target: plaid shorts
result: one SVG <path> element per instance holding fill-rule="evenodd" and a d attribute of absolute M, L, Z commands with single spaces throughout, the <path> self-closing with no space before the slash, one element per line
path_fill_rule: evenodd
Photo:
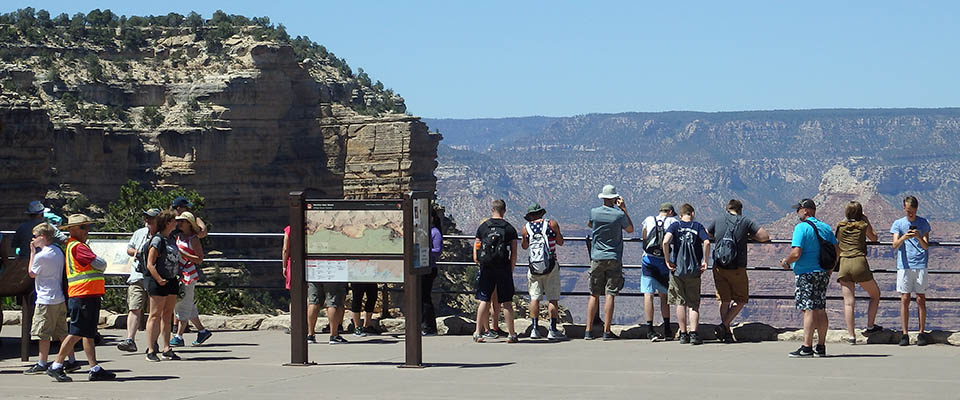
<path fill-rule="evenodd" d="M 829 281 L 829 275 L 827 271 L 819 270 L 818 271 L 796 275 L 795 278 L 796 288 L 795 292 L 796 308 L 799 310 L 818 310 L 825 309 L 826 293 Z"/>

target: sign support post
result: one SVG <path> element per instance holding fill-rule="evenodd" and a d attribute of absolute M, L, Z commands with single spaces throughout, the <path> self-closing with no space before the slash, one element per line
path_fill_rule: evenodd
<path fill-rule="evenodd" d="M 414 255 L 413 202 L 411 194 L 404 194 L 404 300 L 405 308 L 404 312 L 405 322 L 405 361 L 401 368 L 423 368 L 422 361 L 422 339 L 420 329 L 420 323 L 422 311 L 422 301 L 420 295 L 420 277 L 414 273 L 413 267 L 415 254 Z"/>
<path fill-rule="evenodd" d="M 304 193 L 300 191 L 290 192 L 290 234 L 289 239 L 291 263 L 290 270 L 291 277 L 290 324 L 291 353 L 290 366 L 301 366 L 310 365 L 308 358 L 308 349 L 306 341 L 307 329 L 306 302 L 305 256 L 304 217 Z"/>

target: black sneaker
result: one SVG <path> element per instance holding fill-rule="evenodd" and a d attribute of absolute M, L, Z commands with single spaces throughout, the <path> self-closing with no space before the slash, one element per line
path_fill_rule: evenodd
<path fill-rule="evenodd" d="M 720 324 L 721 325 L 716 325 L 714 329 L 715 336 L 718 340 L 719 341 L 723 341 L 725 338 L 726 330 L 724 325 Z"/>
<path fill-rule="evenodd" d="M 909 334 L 903 334 L 899 343 L 900 346 L 909 346 L 910 344 Z"/>
<path fill-rule="evenodd" d="M 690 336 L 689 334 L 685 332 L 681 332 L 679 335 L 679 340 L 681 344 L 689 344 L 690 342 Z"/>
<path fill-rule="evenodd" d="M 703 339 L 695 332 L 691 332 L 689 335 L 689 340 L 692 345 L 699 345 L 703 344 Z"/>
<path fill-rule="evenodd" d="M 315 344 L 317 343 L 315 335 L 308 335 L 306 338 L 307 343 L 311 344 Z"/>
<path fill-rule="evenodd" d="M 861 332 L 865 336 L 871 335 L 875 333 L 878 333 L 884 330 L 884 328 L 877 324 L 873 324 L 875 325 L 871 328 L 866 329 Z"/>
<path fill-rule="evenodd" d="M 64 361 L 63 368 L 66 373 L 71 373 L 79 371 L 81 369 L 82 365 L 80 362 L 76 361 L 69 361 L 69 360 L 65 362 Z"/>
<path fill-rule="evenodd" d="M 182 359 L 172 350 L 174 349 L 170 349 L 166 351 L 165 351 L 161 354 L 164 360 L 170 360 L 177 361 Z"/>
<path fill-rule="evenodd" d="M 736 341 L 729 326 L 724 326 L 724 331 L 725 329 L 724 335 L 723 342 L 728 344 L 735 343 Z"/>
<path fill-rule="evenodd" d="M 926 333 L 919 333 L 917 339 L 917 345 L 920 346 L 925 346 L 929 344 L 929 340 Z"/>
<path fill-rule="evenodd" d="M 129 339 L 125 339 L 118 344 L 117 347 L 119 350 L 127 352 L 137 352 L 138 350 L 136 344 L 133 340 Z"/>
<path fill-rule="evenodd" d="M 817 357 L 827 357 L 826 349 L 825 345 L 821 344 L 817 344 L 815 347 L 814 352 L 814 356 Z"/>
<path fill-rule="evenodd" d="M 354 336 L 361 337 L 365 337 L 368 335 L 367 334 L 362 327 L 357 327 L 354 332 Z"/>
<path fill-rule="evenodd" d="M 595 338 L 591 335 L 593 334 L 589 331 L 585 331 L 584 336 L 584 340 L 592 340 Z"/>
<path fill-rule="evenodd" d="M 619 337 L 611 332 L 604 332 L 602 338 L 603 341 L 617 340 Z"/>
<path fill-rule="evenodd" d="M 337 335 L 338 336 L 331 336 L 329 340 L 329 344 L 333 345 L 338 344 L 345 344 L 349 342 L 341 336 Z"/>
<path fill-rule="evenodd" d="M 507 337 L 510 335 L 505 331 L 504 331 L 498 327 L 494 330 L 498 336 L 499 337 Z"/>
<path fill-rule="evenodd" d="M 71 377 L 67 376 L 63 368 L 54 369 L 50 368 L 46 370 L 47 375 L 54 378 L 59 382 L 71 382 L 73 381 Z"/>
<path fill-rule="evenodd" d="M 35 364 L 25 371 L 24 372 L 25 375 L 37 375 L 45 373 L 48 369 L 48 367 L 46 366 L 42 366 L 38 363 L 39 364 Z"/>
<path fill-rule="evenodd" d="M 663 337 L 651 329 L 651 330 L 648 331 L 647 335 L 647 339 L 655 342 L 662 341 Z"/>
<path fill-rule="evenodd" d="M 804 346 L 801 346 L 800 348 L 793 352 L 788 353 L 789 357 L 794 358 L 802 358 L 813 357 L 814 353 L 812 348 Z"/>
<path fill-rule="evenodd" d="M 156 352 L 150 352 L 146 353 L 146 360 L 149 361 L 153 362 L 157 362 L 161 361 Z"/>
<path fill-rule="evenodd" d="M 116 374 L 101 368 L 95 372 L 91 371 L 89 374 L 88 379 L 90 381 L 104 381 L 113 380 L 116 378 Z"/>

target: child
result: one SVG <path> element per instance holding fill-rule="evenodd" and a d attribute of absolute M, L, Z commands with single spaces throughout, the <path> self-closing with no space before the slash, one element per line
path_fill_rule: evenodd
<path fill-rule="evenodd" d="M 679 210 L 680 220 L 670 225 L 663 239 L 663 251 L 668 268 L 671 272 L 668 291 L 668 303 L 676 305 L 680 334 L 680 343 L 698 345 L 704 343 L 697 333 L 699 318 L 699 313 L 701 278 L 702 272 L 706 270 L 707 264 L 704 255 L 709 254 L 710 242 L 704 226 L 698 222 L 694 221 L 694 208 L 689 204 L 682 204 Z M 689 308 L 690 331 L 687 326 L 687 312 Z M 671 244 L 673 249 L 671 254 Z"/>
<path fill-rule="evenodd" d="M 67 333 L 67 318 L 66 300 L 62 283 L 64 272 L 65 259 L 63 251 L 54 244 L 55 227 L 46 222 L 35 226 L 32 231 L 34 238 L 30 244 L 29 276 L 35 279 L 35 289 L 37 296 L 31 333 L 34 339 L 39 340 L 39 349 L 38 362 L 23 373 L 31 375 L 45 373 L 48 368 L 48 356 L 52 340 L 62 341 Z M 75 361 L 74 353 L 70 350 L 68 362 L 64 364 L 64 369 L 68 372 L 73 372 L 80 369 L 80 364 Z"/>

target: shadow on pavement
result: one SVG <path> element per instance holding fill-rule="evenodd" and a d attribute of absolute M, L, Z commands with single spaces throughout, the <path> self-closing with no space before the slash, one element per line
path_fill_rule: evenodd
<path fill-rule="evenodd" d="M 503 367 L 515 364 L 514 362 L 503 362 L 501 363 L 425 363 L 424 367 L 444 367 L 467 368 L 492 368 Z M 384 362 L 348 362 L 326 363 L 318 363 L 312 365 L 316 366 L 399 366 L 404 364 L 401 362 Z"/>
<path fill-rule="evenodd" d="M 177 376 L 134 376 L 132 377 L 118 377 L 114 380 L 118 382 L 137 381 L 164 381 L 174 379 L 181 379 Z"/>
<path fill-rule="evenodd" d="M 886 354 L 828 354 L 826 358 L 880 358 L 889 357 L 892 355 Z"/>
<path fill-rule="evenodd" d="M 182 361 L 215 361 L 236 360 L 246 360 L 251 358 L 249 357 L 242 357 L 224 356 L 222 357 L 184 357 Z"/>

